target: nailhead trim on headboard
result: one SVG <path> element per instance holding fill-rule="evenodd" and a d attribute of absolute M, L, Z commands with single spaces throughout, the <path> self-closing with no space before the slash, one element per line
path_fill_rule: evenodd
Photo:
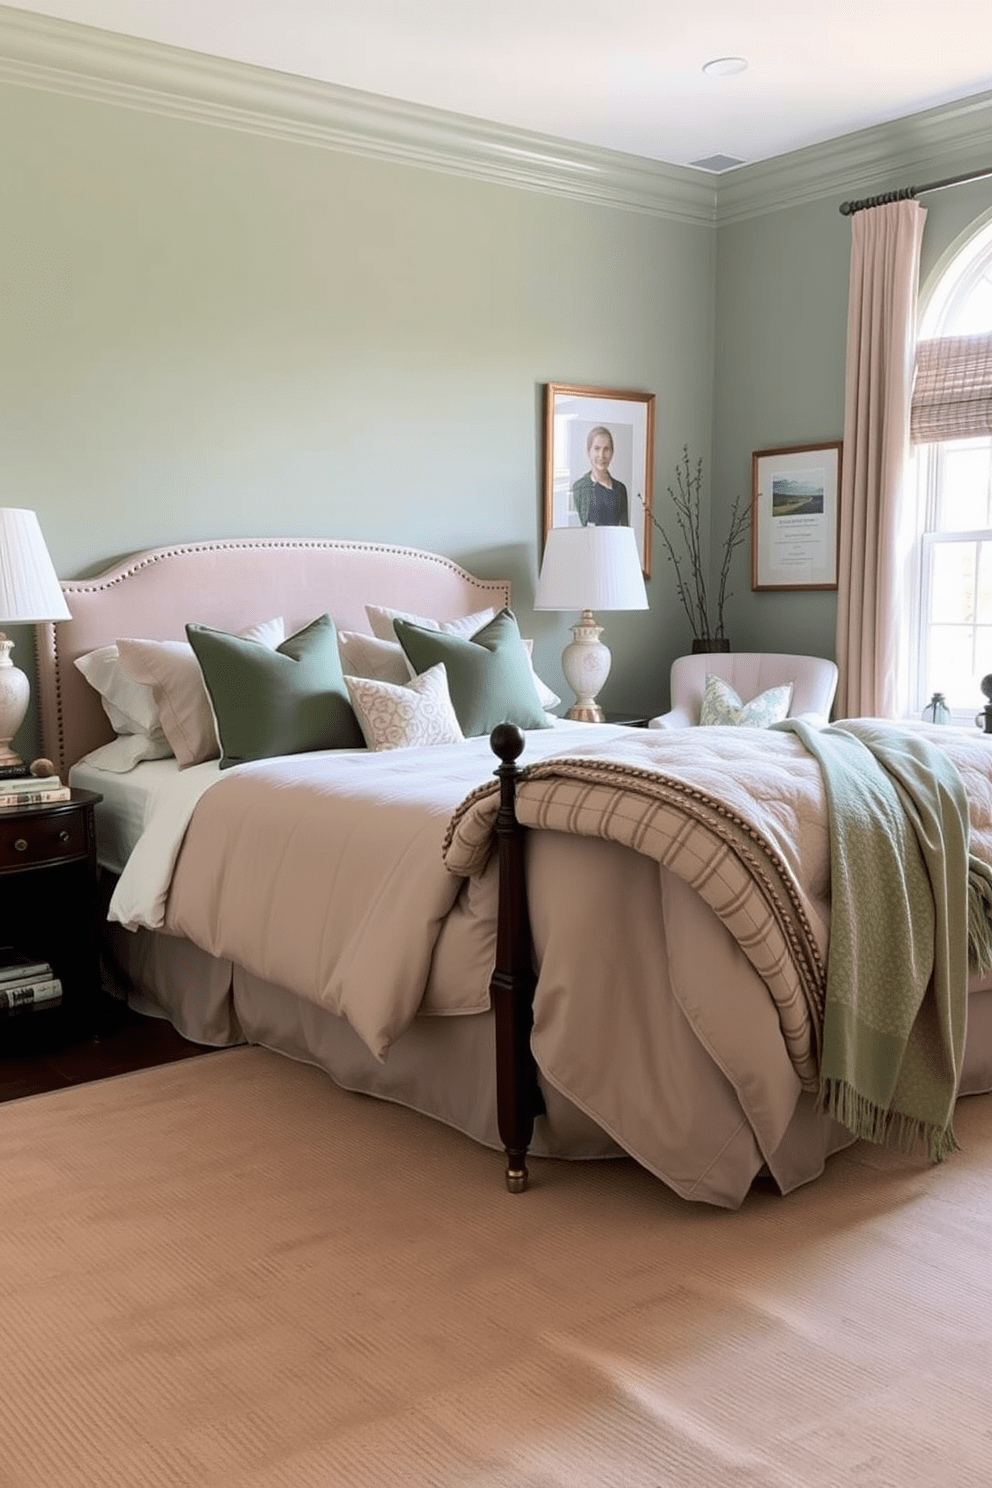
<path fill-rule="evenodd" d="M 410 547 L 342 539 L 304 538 L 243 538 L 198 541 L 138 552 L 90 579 L 66 581 L 61 585 L 71 611 L 74 596 L 103 594 L 114 590 L 149 568 L 195 554 L 308 550 L 325 552 L 366 554 L 371 558 L 378 554 L 399 559 L 411 559 L 419 565 L 433 566 L 465 580 L 482 603 L 503 604 L 509 602 L 509 585 L 504 581 L 477 578 L 448 557 Z M 37 626 L 36 665 L 44 751 L 64 770 L 70 745 L 67 737 L 65 680 L 77 651 L 69 656 L 60 640 L 60 625 L 47 624 Z M 388 598 L 377 596 L 375 602 L 388 602 Z M 97 644 L 106 644 L 110 636 Z"/>

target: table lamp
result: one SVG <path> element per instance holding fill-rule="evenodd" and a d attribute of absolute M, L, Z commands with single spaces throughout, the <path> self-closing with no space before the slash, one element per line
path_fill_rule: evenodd
<path fill-rule="evenodd" d="M 35 512 L 29 509 L 0 509 L 0 624 L 54 621 L 71 618 Z M 27 676 L 11 662 L 10 654 L 14 643 L 0 630 L 0 769 L 8 771 L 23 763 L 9 745 L 24 719 L 30 698 L 30 686 Z"/>
<path fill-rule="evenodd" d="M 605 722 L 605 714 L 595 699 L 609 675 L 612 659 L 609 648 L 599 639 L 603 629 L 597 624 L 592 610 L 629 610 L 649 608 L 634 531 L 629 526 L 554 528 L 548 531 L 534 603 L 535 610 L 581 610 L 579 621 L 571 627 L 573 639 L 562 654 L 562 670 L 577 699 L 565 716 L 570 719 L 589 722 Z"/>

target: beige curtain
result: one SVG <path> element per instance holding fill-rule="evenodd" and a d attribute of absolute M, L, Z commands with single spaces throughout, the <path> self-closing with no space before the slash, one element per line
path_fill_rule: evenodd
<path fill-rule="evenodd" d="M 908 663 L 906 652 L 909 622 L 906 604 L 905 543 L 900 511 L 909 461 L 909 436 L 920 250 L 926 210 L 913 200 L 864 209 L 853 216 L 848 319 L 845 418 L 839 525 L 839 571 L 836 657 L 840 673 L 835 716 L 898 716 Z"/>

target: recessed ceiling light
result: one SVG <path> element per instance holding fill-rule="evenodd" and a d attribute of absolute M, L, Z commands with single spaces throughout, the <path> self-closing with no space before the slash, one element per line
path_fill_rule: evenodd
<path fill-rule="evenodd" d="M 742 57 L 731 56 L 716 58 L 703 65 L 702 71 L 708 75 L 723 76 L 728 76 L 739 73 L 747 69 L 748 64 L 746 59 Z"/>

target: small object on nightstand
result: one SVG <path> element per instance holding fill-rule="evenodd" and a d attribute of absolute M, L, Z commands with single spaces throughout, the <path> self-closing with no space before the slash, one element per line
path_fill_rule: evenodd
<path fill-rule="evenodd" d="M 56 769 L 52 761 L 43 757 L 39 757 L 30 764 L 29 774 L 33 777 L 49 780 L 54 779 L 55 783 L 59 783 Z"/>

